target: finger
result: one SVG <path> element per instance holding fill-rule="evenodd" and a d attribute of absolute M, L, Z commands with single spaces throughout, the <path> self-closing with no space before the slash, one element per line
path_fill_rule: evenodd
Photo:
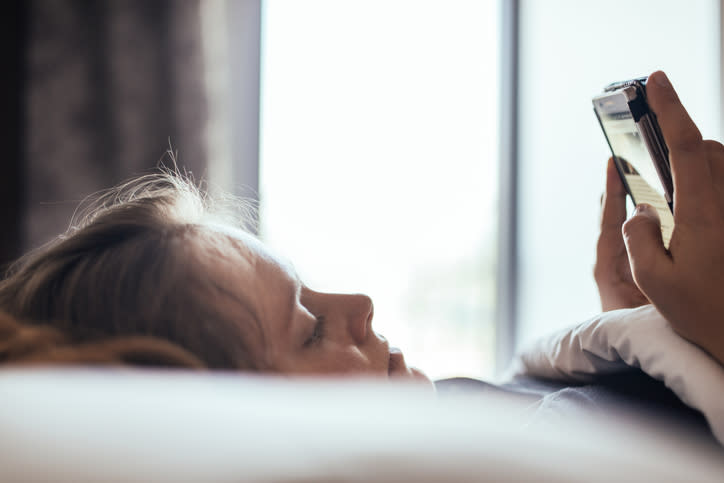
<path fill-rule="evenodd" d="M 724 145 L 714 140 L 705 140 L 703 142 L 708 156 L 707 156 L 711 178 L 711 183 L 716 187 L 724 187 Z"/>
<path fill-rule="evenodd" d="M 613 158 L 609 158 L 607 167 L 606 178 L 606 190 L 604 194 L 602 205 L 601 224 L 601 230 L 612 229 L 619 231 L 622 224 L 626 218 L 626 191 L 616 168 Z"/>
<path fill-rule="evenodd" d="M 665 74 L 661 71 L 656 71 L 649 76 L 646 87 L 646 91 L 649 104 L 657 117 L 663 134 L 670 151 L 693 151 L 701 148 L 702 137 L 699 130 L 680 101 L 678 95 Z"/>
<path fill-rule="evenodd" d="M 710 140 L 704 140 L 709 157 L 709 166 L 711 173 L 711 179 L 716 195 L 718 214 L 724 213 L 724 145 L 716 141 Z"/>
<path fill-rule="evenodd" d="M 674 184 L 674 192 L 679 191 L 684 199 L 689 199 L 704 187 L 708 178 L 708 166 L 703 161 L 705 154 L 701 133 L 680 101 L 676 92 L 665 74 L 659 70 L 650 75 L 646 87 L 647 96 L 650 107 L 655 113 L 668 149 Z"/>
<path fill-rule="evenodd" d="M 623 224 L 623 236 L 629 258 L 629 262 L 634 280 L 645 295 L 650 299 L 654 298 L 659 287 L 668 283 L 667 275 L 671 267 L 671 261 L 664 246 L 661 233 L 659 216 L 652 206 L 645 204 L 639 204 L 633 216 Z"/>

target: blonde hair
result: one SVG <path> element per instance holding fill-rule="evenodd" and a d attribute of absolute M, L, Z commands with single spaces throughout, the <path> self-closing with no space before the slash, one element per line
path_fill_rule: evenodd
<path fill-rule="evenodd" d="M 58 364 L 159 366 L 197 369 L 207 367 L 200 359 L 182 348 L 165 340 L 149 337 L 114 337 L 94 342 L 78 343 L 56 328 L 46 325 L 37 326 L 33 324 L 21 323 L 7 314 L 0 312 L 0 362 L 9 365 L 35 365 Z"/>
<path fill-rule="evenodd" d="M 229 210 L 227 204 L 220 205 L 195 186 L 193 181 L 175 171 L 164 170 L 127 182 L 86 202 L 66 233 L 16 262 L 0 285 L 0 311 L 4 311 L 5 332 L 0 331 L 0 342 L 6 346 L 0 353 L 0 360 L 19 360 L 34 353 L 35 360 L 75 361 L 69 354 L 74 348 L 88 354 L 108 353 L 108 361 L 131 363 L 135 359 L 126 355 L 147 353 L 146 357 L 135 357 L 147 364 L 202 366 L 215 369 L 263 369 L 259 350 L 263 345 L 264 334 L 250 302 L 213 279 L 204 261 L 226 257 L 235 244 L 211 227 L 215 224 L 237 224 L 239 209 Z M 234 299 L 236 311 L 232 314 L 218 303 L 219 297 Z M 32 339 L 43 350 L 32 351 Z M 14 353 L 20 344 L 31 345 Z M 154 357 L 152 347 L 159 348 Z"/>

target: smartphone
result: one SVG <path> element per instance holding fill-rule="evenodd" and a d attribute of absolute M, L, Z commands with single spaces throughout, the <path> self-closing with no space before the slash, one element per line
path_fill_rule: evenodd
<path fill-rule="evenodd" d="M 593 107 L 612 153 L 618 172 L 625 187 L 634 204 L 645 203 L 652 205 L 658 212 L 661 222 L 662 238 L 667 249 L 674 228 L 673 209 L 673 187 L 668 150 L 654 113 L 650 109 L 646 100 L 646 77 L 626 81 L 613 83 L 606 87 L 603 93 L 592 98 Z"/>

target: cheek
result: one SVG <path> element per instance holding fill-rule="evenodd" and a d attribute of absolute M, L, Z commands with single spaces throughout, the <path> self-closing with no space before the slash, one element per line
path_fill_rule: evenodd
<path fill-rule="evenodd" d="M 355 347 L 340 348 L 330 344 L 326 346 L 322 344 L 319 348 L 311 348 L 305 353 L 291 362 L 291 366 L 287 372 L 294 373 L 319 374 L 372 374 L 387 375 L 388 363 L 388 356 L 378 351 L 364 352 Z"/>
<path fill-rule="evenodd" d="M 388 358 L 383 365 L 379 356 L 376 353 L 366 354 L 356 349 L 352 349 L 334 354 L 331 359 L 333 364 L 337 367 L 339 372 L 348 373 L 387 373 L 388 363 Z"/>

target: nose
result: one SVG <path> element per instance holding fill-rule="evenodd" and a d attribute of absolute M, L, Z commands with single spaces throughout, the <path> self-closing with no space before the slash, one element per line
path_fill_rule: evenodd
<path fill-rule="evenodd" d="M 348 330 L 357 344 L 361 344 L 366 341 L 368 334 L 371 329 L 371 323 L 373 316 L 374 309 L 372 300 L 369 296 L 361 294 L 344 295 L 347 299 L 345 302 Z"/>

